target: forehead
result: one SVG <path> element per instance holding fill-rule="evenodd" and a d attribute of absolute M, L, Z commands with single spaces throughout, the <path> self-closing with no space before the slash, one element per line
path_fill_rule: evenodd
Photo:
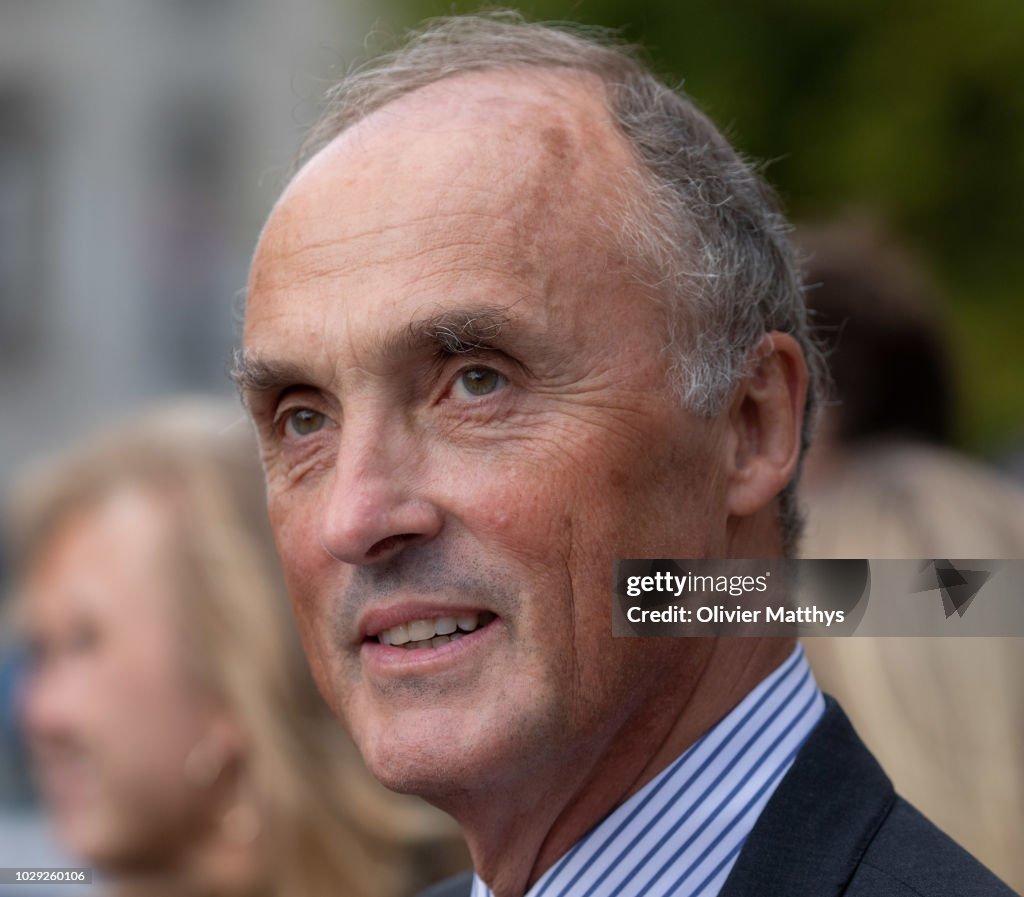
<path fill-rule="evenodd" d="M 99 616 L 127 620 L 149 618 L 157 608 L 163 613 L 169 606 L 166 555 L 171 529 L 170 512 L 159 499 L 140 488 L 125 486 L 79 508 L 69 511 L 58 521 L 28 572 L 26 586 L 27 610 L 38 623 L 61 622 L 69 610 L 83 610 Z"/>
<path fill-rule="evenodd" d="M 347 302 L 372 292 L 375 312 L 384 313 L 392 302 L 433 301 L 455 289 L 475 291 L 509 303 L 534 293 L 557 294 L 556 280 L 577 286 L 619 263 L 609 229 L 617 219 L 617 182 L 633 173 L 632 153 L 610 118 L 601 84 L 595 76 L 540 70 L 471 74 L 446 79 L 389 103 L 349 129 L 312 159 L 289 186 L 270 217 L 257 250 L 250 279 L 247 336 L 262 319 L 260 299 L 272 294 L 277 299 L 325 293 Z"/>
<path fill-rule="evenodd" d="M 580 205 L 596 206 L 607 200 L 608 174 L 630 164 L 630 149 L 611 121 L 601 84 L 594 76 L 550 70 L 473 73 L 444 79 L 383 106 L 336 138 L 303 169 L 284 194 L 267 228 L 271 235 L 287 237 L 288 224 L 295 226 L 294 216 L 324 210 L 318 198 L 341 195 L 393 223 L 414 202 L 418 211 L 442 215 L 502 215 L 537 228 L 539 215 L 578 210 Z"/>

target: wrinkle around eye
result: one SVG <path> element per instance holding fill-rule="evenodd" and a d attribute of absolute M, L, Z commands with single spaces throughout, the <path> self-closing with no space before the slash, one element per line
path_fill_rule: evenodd
<path fill-rule="evenodd" d="M 336 462 L 336 445 L 321 443 L 317 445 L 290 447 L 279 445 L 263 456 L 269 486 L 273 487 L 283 485 L 290 486 L 295 485 L 307 479 L 333 470 Z"/>
<path fill-rule="evenodd" d="M 262 453 L 269 482 L 276 479 L 292 484 L 313 473 L 334 468 L 338 446 L 339 425 L 329 413 L 306 402 L 299 402 L 279 409 L 264 441 Z M 288 432 L 289 421 L 293 415 L 303 411 L 309 411 L 321 416 L 323 425 L 305 435 Z"/>

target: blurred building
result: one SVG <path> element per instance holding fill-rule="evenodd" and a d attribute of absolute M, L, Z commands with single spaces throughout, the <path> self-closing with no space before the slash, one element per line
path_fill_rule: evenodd
<path fill-rule="evenodd" d="M 280 187 L 305 125 L 312 119 L 330 70 L 358 53 L 370 16 L 349 0 L 9 0 L 0 5 L 0 502 L 5 501 L 18 470 L 35 455 L 47 452 L 160 395 L 182 391 L 230 392 L 224 372 L 234 339 L 234 312 L 258 229 Z M 57 854 L 32 806 L 14 726 L 18 665 L 4 603 L 6 584 L 0 568 L 0 867 L 19 859 L 49 866 Z"/>
<path fill-rule="evenodd" d="M 0 417 L 0 499 L 8 492 L 10 478 L 24 460 L 154 396 L 183 389 L 227 391 L 225 368 L 233 337 L 233 302 L 244 286 L 247 264 L 260 224 L 280 186 L 303 126 L 312 118 L 330 67 L 358 52 L 370 18 L 348 0 L 78 0 L 6 0 L 0 7 Z"/>

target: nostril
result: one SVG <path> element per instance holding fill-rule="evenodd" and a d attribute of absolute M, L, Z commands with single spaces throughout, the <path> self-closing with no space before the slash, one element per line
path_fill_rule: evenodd
<path fill-rule="evenodd" d="M 366 554 L 366 559 L 371 560 L 387 552 L 401 544 L 418 538 L 417 534 L 411 533 L 405 533 L 387 537 L 379 541 L 370 547 Z"/>

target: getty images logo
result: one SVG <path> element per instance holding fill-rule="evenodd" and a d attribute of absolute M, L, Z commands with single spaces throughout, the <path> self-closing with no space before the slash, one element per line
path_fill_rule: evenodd
<path fill-rule="evenodd" d="M 914 592 L 937 591 L 941 593 L 944 611 L 947 619 L 956 613 L 961 619 L 979 592 L 992 575 L 991 571 L 962 568 L 957 568 L 949 559 L 934 559 L 923 562 L 920 566 Z"/>

